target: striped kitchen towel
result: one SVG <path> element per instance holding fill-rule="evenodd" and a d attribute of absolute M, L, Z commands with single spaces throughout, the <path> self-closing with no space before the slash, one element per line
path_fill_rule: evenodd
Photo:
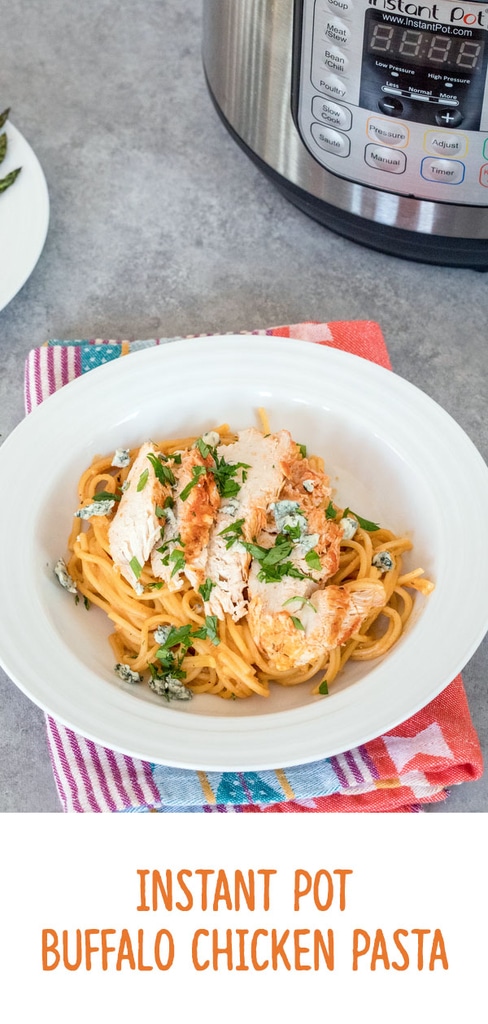
<path fill-rule="evenodd" d="M 251 813 L 274 812 L 416 812 L 425 804 L 444 800 L 450 786 L 479 778 L 483 770 L 481 750 L 471 719 L 462 680 L 459 675 L 437 698 L 402 725 L 354 750 L 310 764 L 259 772 L 205 772 L 174 768 L 145 762 L 102 747 L 46 716 L 48 742 L 55 781 L 63 808 L 67 812 L 230 812 Z M 29 353 L 25 369 L 25 401 L 27 413 L 64 384 L 99 365 L 149 346 L 167 344 L 177 338 L 137 341 L 84 340 L 70 341 L 53 340 Z M 287 337 L 339 348 L 390 368 L 388 353 L 379 325 L 367 320 L 329 323 L 309 322 L 241 333 Z"/>

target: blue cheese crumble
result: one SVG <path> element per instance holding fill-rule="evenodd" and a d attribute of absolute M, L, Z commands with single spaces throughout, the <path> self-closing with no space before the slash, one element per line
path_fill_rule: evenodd
<path fill-rule="evenodd" d="M 220 444 L 220 435 L 215 431 L 210 431 L 202 435 L 202 440 L 207 446 L 215 448 Z"/>
<path fill-rule="evenodd" d="M 174 627 L 170 625 L 159 625 L 153 634 L 155 642 L 161 645 L 164 645 L 169 635 Z"/>
<path fill-rule="evenodd" d="M 191 700 L 193 696 L 193 692 L 178 679 L 170 675 L 163 678 L 153 677 L 148 680 L 149 687 L 159 696 L 163 697 L 168 700 L 180 700 L 184 701 Z"/>
<path fill-rule="evenodd" d="M 68 571 L 66 564 L 63 558 L 60 558 L 56 563 L 53 571 L 62 587 L 72 594 L 77 594 L 77 588 L 75 583 Z"/>
<path fill-rule="evenodd" d="M 114 453 L 113 459 L 111 464 L 113 467 L 124 468 L 128 466 L 130 462 L 130 450 L 123 448 L 117 448 Z"/>
<path fill-rule="evenodd" d="M 125 682 L 130 683 L 141 683 L 143 680 L 143 676 L 139 673 L 132 670 L 128 664 L 122 663 L 118 663 L 114 666 L 114 670 L 119 677 Z"/>
<path fill-rule="evenodd" d="M 98 501 L 94 501 L 89 505 L 83 508 L 78 509 L 74 514 L 75 517 L 82 519 L 88 519 L 94 516 L 101 516 L 106 515 L 111 512 L 115 504 L 115 500 L 111 499 L 105 499 Z"/>
<path fill-rule="evenodd" d="M 304 489 L 309 493 L 313 493 L 315 485 L 315 482 L 311 479 L 307 479 L 302 481 Z"/>
<path fill-rule="evenodd" d="M 393 559 L 391 555 L 388 551 L 382 551 L 375 554 L 372 559 L 372 563 L 375 567 L 380 569 L 382 571 L 389 571 L 393 569 L 394 563 Z"/>
<path fill-rule="evenodd" d="M 342 517 L 339 523 L 343 530 L 343 539 L 348 540 L 352 539 L 357 531 L 359 525 L 356 519 L 350 516 Z"/>

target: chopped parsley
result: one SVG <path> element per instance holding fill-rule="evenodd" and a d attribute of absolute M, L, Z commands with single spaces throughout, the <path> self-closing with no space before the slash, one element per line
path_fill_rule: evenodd
<path fill-rule="evenodd" d="M 343 518 L 345 518 L 351 514 L 357 521 L 360 527 L 361 528 L 368 532 L 374 532 L 380 529 L 380 525 L 363 518 L 348 508 L 346 508 L 343 513 Z"/>
<path fill-rule="evenodd" d="M 297 446 L 302 456 L 302 458 L 306 458 L 307 456 L 307 450 L 306 445 L 302 444 L 298 444 Z"/>
<path fill-rule="evenodd" d="M 301 621 L 298 617 L 292 615 L 291 618 L 295 626 L 298 630 L 305 631 L 305 627 L 304 627 L 302 622 Z"/>
<path fill-rule="evenodd" d="M 242 537 L 243 533 L 242 527 L 245 521 L 243 518 L 232 523 L 221 531 L 218 535 L 226 537 L 226 548 L 227 550 Z"/>
<path fill-rule="evenodd" d="M 208 601 L 212 590 L 216 585 L 210 578 L 206 578 L 205 583 L 198 588 L 198 591 L 202 597 L 204 601 Z"/>
<path fill-rule="evenodd" d="M 315 550 L 310 550 L 305 556 L 305 560 L 308 566 L 313 570 L 319 571 L 323 568 L 318 554 Z"/>
<path fill-rule="evenodd" d="M 311 601 L 305 597 L 300 595 L 297 595 L 290 598 L 284 602 L 283 607 L 285 607 L 291 603 L 300 602 L 302 607 L 306 606 L 310 607 L 316 614 L 317 609 Z"/>
<path fill-rule="evenodd" d="M 173 566 L 171 574 L 171 578 L 184 569 L 185 565 L 185 559 L 184 552 L 179 549 L 175 549 L 169 556 L 169 562 L 173 563 Z"/>
<path fill-rule="evenodd" d="M 138 581 L 140 577 L 142 572 L 142 567 L 139 562 L 135 555 L 130 561 L 129 565 Z"/>
<path fill-rule="evenodd" d="M 162 589 L 163 585 L 164 585 L 163 581 L 158 581 L 160 582 L 153 582 L 147 585 L 149 589 L 158 590 Z"/>
<path fill-rule="evenodd" d="M 325 511 L 325 516 L 327 520 L 332 520 L 336 519 L 337 515 L 337 511 L 333 505 L 332 501 L 329 501 L 328 505 Z"/>
<path fill-rule="evenodd" d="M 139 492 L 143 490 L 147 482 L 149 474 L 149 470 L 147 467 L 141 474 L 138 481 L 136 490 Z"/>
<path fill-rule="evenodd" d="M 195 443 L 195 446 L 198 450 L 204 459 L 207 458 L 210 453 L 210 449 L 208 445 L 203 441 L 203 438 L 199 437 Z"/>
<path fill-rule="evenodd" d="M 301 579 L 311 578 L 302 572 L 289 558 L 294 546 L 293 541 L 289 539 L 283 534 L 279 534 L 273 547 L 265 548 L 250 542 L 242 542 L 247 551 L 259 562 L 261 568 L 258 573 L 258 580 L 265 583 L 280 582 L 286 576 Z"/>
<path fill-rule="evenodd" d="M 327 679 L 325 677 L 320 684 L 318 690 L 319 693 L 323 695 L 328 695 L 329 692 L 328 687 Z"/>
<path fill-rule="evenodd" d="M 201 477 L 207 473 L 207 466 L 192 466 L 192 479 L 181 492 L 179 496 L 182 501 L 185 501 L 188 497 L 191 491 L 198 483 Z"/>
<path fill-rule="evenodd" d="M 121 501 L 121 496 L 115 493 L 107 491 L 98 491 L 94 496 L 94 501 Z"/>
<path fill-rule="evenodd" d="M 171 469 L 162 463 L 160 458 L 156 457 L 153 453 L 148 453 L 147 458 L 153 467 L 156 476 L 160 483 L 164 485 L 174 486 L 176 482 L 175 477 Z"/>
<path fill-rule="evenodd" d="M 155 514 L 157 518 L 163 518 L 165 517 L 166 509 L 161 507 L 160 505 L 156 504 L 155 507 Z"/>
<path fill-rule="evenodd" d="M 205 625 L 198 630 L 193 632 L 193 637 L 197 638 L 210 640 L 215 647 L 220 643 L 220 639 L 218 635 L 218 620 L 216 615 L 208 616 L 205 617 Z"/>

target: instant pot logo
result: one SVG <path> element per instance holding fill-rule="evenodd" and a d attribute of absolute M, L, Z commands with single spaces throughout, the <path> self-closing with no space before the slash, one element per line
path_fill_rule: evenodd
<path fill-rule="evenodd" d="M 444 25 L 449 32 L 449 24 L 461 26 L 488 28 L 488 3 L 482 6 L 466 5 L 452 6 L 452 3 L 417 4 L 406 0 L 368 0 L 370 7 L 389 12 L 393 12 L 434 22 L 436 29 L 442 30 Z"/>

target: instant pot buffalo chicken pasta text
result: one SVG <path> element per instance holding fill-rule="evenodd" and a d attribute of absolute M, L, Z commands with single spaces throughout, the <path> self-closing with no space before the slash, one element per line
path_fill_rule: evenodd
<path fill-rule="evenodd" d="M 262 429 L 248 428 L 234 435 L 226 424 L 198 437 L 153 443 L 149 440 L 136 450 L 120 449 L 93 462 L 79 481 L 79 504 L 68 544 L 70 557 L 54 566 L 59 582 L 87 605 L 99 605 L 113 622 L 112 643 L 118 675 L 126 682 L 140 683 L 145 680 L 159 696 L 183 701 L 202 691 L 233 699 L 268 694 L 271 682 L 289 686 L 314 678 L 314 693 L 325 694 L 347 661 L 380 658 L 396 643 L 412 610 L 414 590 L 427 595 L 434 587 L 420 568 L 402 573 L 402 555 L 412 547 L 411 541 L 362 518 L 357 512 L 336 506 L 321 458 L 308 455 L 286 430 L 271 433 L 265 413 L 261 410 Z"/>

